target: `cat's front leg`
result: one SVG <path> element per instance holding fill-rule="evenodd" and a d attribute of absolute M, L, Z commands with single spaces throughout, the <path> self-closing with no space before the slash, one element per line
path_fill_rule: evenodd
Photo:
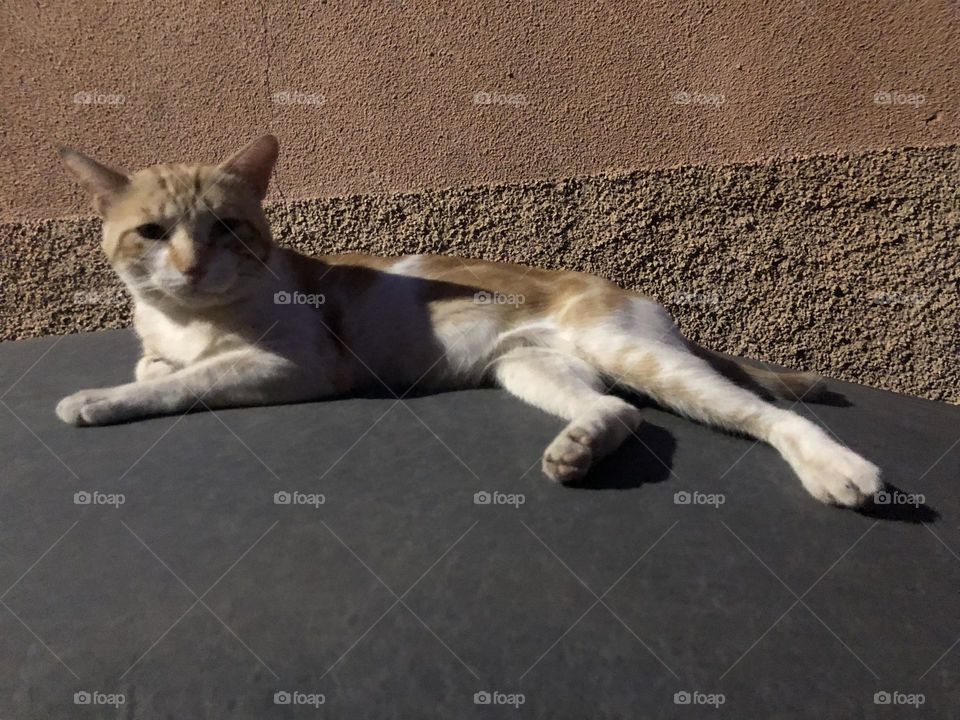
<path fill-rule="evenodd" d="M 134 373 L 136 381 L 143 381 L 162 377 L 171 374 L 177 370 L 177 366 L 162 358 L 151 354 L 145 354 L 136 364 Z"/>
<path fill-rule="evenodd" d="M 316 398 L 333 392 L 318 370 L 307 374 L 295 363 L 282 357 L 256 349 L 245 349 L 230 352 L 174 371 L 164 376 L 107 388 L 83 390 L 62 399 L 55 410 L 62 421 L 75 425 L 105 425 L 154 416 L 181 413 L 196 408 L 215 408 L 282 403 Z"/>

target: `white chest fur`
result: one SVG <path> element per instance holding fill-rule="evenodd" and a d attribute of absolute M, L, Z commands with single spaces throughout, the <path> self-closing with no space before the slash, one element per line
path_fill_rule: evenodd
<path fill-rule="evenodd" d="M 134 325 L 143 342 L 145 351 L 179 365 L 188 365 L 213 354 L 223 347 L 223 336 L 221 332 L 217 332 L 210 322 L 199 320 L 192 320 L 181 323 L 173 319 L 153 306 L 138 302 L 134 315 Z"/>

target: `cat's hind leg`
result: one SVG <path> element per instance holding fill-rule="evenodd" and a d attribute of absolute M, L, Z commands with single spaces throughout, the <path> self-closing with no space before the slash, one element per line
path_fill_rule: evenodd
<path fill-rule="evenodd" d="M 493 373 L 499 384 L 515 396 L 547 412 L 571 421 L 551 443 L 544 453 L 542 467 L 545 474 L 554 481 L 568 483 L 581 479 L 596 461 L 613 451 L 638 427 L 641 421 L 640 410 L 621 399 L 603 393 L 604 385 L 596 369 L 583 360 L 548 348 L 522 347 L 510 351 L 496 361 Z"/>
<path fill-rule="evenodd" d="M 727 379 L 702 359 L 675 345 L 640 339 L 626 348 L 621 347 L 615 356 L 606 358 L 603 366 L 624 384 L 650 396 L 662 405 L 697 421 L 742 433 L 766 442 L 776 448 L 796 473 L 809 493 L 820 501 L 848 507 L 861 506 L 882 488 L 877 467 L 837 441 L 817 425 L 794 412 L 777 407 Z"/>

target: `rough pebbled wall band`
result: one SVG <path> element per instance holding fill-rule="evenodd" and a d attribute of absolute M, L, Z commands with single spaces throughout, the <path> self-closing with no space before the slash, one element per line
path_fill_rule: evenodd
<path fill-rule="evenodd" d="M 275 203 L 268 211 L 278 240 L 310 253 L 358 251 L 388 254 L 436 252 L 590 271 L 660 300 L 674 313 L 687 336 L 716 349 L 890 390 L 951 402 L 960 402 L 957 284 L 960 279 L 960 145 L 740 165 L 700 167 L 379 196 L 360 196 Z M 0 338 L 6 340 L 128 326 L 130 305 L 99 250 L 99 220 L 86 218 L 0 224 Z"/>

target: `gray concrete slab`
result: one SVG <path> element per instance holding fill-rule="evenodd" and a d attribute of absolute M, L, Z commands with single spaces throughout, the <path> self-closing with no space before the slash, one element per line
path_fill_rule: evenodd
<path fill-rule="evenodd" d="M 0 344 L 0 601 L 0 718 L 580 717 L 957 717 L 960 688 L 960 498 L 960 408 L 840 383 L 832 385 L 851 405 L 797 407 L 882 467 L 886 478 L 904 492 L 925 494 L 924 506 L 878 506 L 861 514 L 824 507 L 809 498 L 775 451 L 650 408 L 639 437 L 599 467 L 586 488 L 554 487 L 539 474 L 539 455 L 562 424 L 494 389 L 404 400 L 362 399 L 201 413 L 103 428 L 68 428 L 53 415 L 56 400 L 74 390 L 124 381 L 131 375 L 137 345 L 129 332 L 111 332 Z M 323 494 L 324 504 L 276 504 L 277 492 Z M 476 492 L 522 496 L 523 504 L 476 504 Z M 719 505 L 677 503 L 679 492 L 722 495 Z M 475 704 L 479 692 L 499 693 L 492 704 Z M 91 504 L 76 504 L 81 492 L 100 493 Z M 87 692 L 93 702 L 77 705 L 74 694 Z M 892 704 L 874 702 L 885 691 Z"/>

